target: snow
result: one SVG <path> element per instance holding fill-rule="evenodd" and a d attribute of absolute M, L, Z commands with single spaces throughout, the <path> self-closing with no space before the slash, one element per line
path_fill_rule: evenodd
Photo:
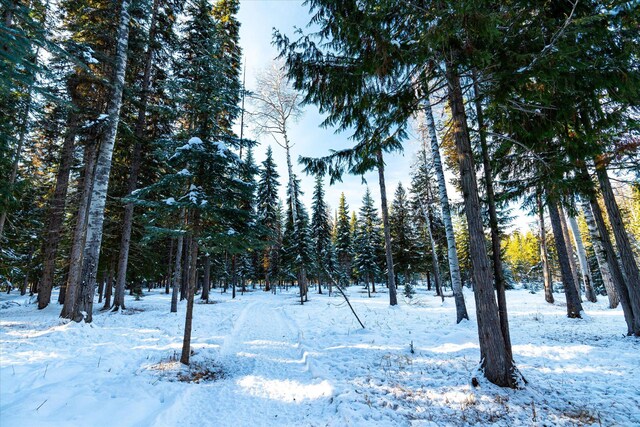
<path fill-rule="evenodd" d="M 168 205 L 172 205 L 176 204 L 176 201 L 174 197 L 170 197 L 166 199 L 165 198 L 164 203 Z"/>
<path fill-rule="evenodd" d="M 128 297 L 123 314 L 95 311 L 93 324 L 65 322 L 58 318 L 60 307 L 55 303 L 40 312 L 27 296 L 0 294 L 0 407 L 3 427 L 72 425 L 101 426 L 108 422 L 123 426 L 267 426 L 318 425 L 341 426 L 512 425 L 640 425 L 640 364 L 638 360 L 640 340 L 622 336 L 626 329 L 620 309 L 608 310 L 605 297 L 595 304 L 585 302 L 586 320 L 567 319 L 561 293 L 554 305 L 545 304 L 543 293 L 531 294 L 526 290 L 507 291 L 514 357 L 528 384 L 523 390 L 501 389 L 480 378 L 480 387 L 470 385 L 480 359 L 472 293 L 464 289 L 471 320 L 456 325 L 453 298 L 440 299 L 420 287 L 414 300 L 401 300 L 399 306 L 389 307 L 386 292 L 369 299 L 360 286 L 348 287 L 353 306 L 368 329 L 361 329 L 340 296 L 317 295 L 312 287 L 309 302 L 301 306 L 295 289 L 275 295 L 258 290 L 233 298 L 214 289 L 211 295 L 216 304 L 195 304 L 191 363 L 218 373 L 217 379 L 198 383 L 178 381 L 178 375 L 189 374 L 174 360 L 180 353 L 186 303 L 181 301 L 177 315 L 169 313 L 170 295 L 155 289 L 138 301 Z"/>

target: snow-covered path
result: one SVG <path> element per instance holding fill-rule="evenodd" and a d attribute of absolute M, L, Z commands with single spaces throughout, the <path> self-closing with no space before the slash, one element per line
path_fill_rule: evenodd
<path fill-rule="evenodd" d="M 205 383 L 196 388 L 191 387 L 170 406 L 161 412 L 153 425 L 158 427 L 182 425 L 187 426 L 200 426 L 204 415 L 210 425 L 259 425 L 276 423 L 286 425 L 296 424 L 302 419 L 307 419 L 310 425 L 316 420 L 321 418 L 326 405 L 318 404 L 317 399 L 329 400 L 331 396 L 331 387 L 328 381 L 314 378 L 308 369 L 307 358 L 301 347 L 301 332 L 289 317 L 285 316 L 282 300 L 269 303 L 262 302 L 251 302 L 244 307 L 223 340 L 219 352 L 219 362 L 229 376 L 222 381 Z"/>

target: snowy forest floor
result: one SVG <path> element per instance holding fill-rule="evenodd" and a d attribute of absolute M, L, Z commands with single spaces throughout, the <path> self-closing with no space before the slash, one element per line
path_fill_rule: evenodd
<path fill-rule="evenodd" d="M 562 294 L 556 294 L 556 305 L 545 304 L 543 293 L 531 294 L 525 290 L 507 291 L 514 359 L 529 384 L 522 390 L 501 389 L 482 379 L 476 389 L 471 384 L 479 359 L 473 293 L 464 290 L 471 320 L 456 326 L 454 302 L 450 297 L 444 303 L 422 288 L 412 300 L 390 308 L 386 293 L 378 293 L 370 300 L 360 287 L 349 287 L 352 303 L 368 329 L 361 329 L 340 296 L 310 294 L 310 302 L 300 307 L 295 290 L 276 295 L 256 290 L 235 298 L 212 291 L 213 304 L 195 304 L 191 372 L 178 363 L 183 333 L 185 302 L 180 303 L 178 315 L 169 313 L 170 296 L 156 289 L 138 301 L 129 298 L 123 314 L 96 311 L 93 324 L 67 323 L 58 318 L 60 308 L 56 303 L 39 312 L 26 296 L 0 295 L 0 426 L 92 426 L 329 426 L 536 425 L 640 425 L 640 340 L 622 336 L 626 329 L 620 309 L 610 310 L 604 297 L 595 304 L 585 302 L 586 319 L 567 319 Z"/>

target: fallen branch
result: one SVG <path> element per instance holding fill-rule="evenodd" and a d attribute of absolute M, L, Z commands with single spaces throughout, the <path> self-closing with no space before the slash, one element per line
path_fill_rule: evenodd
<path fill-rule="evenodd" d="M 342 289 L 340 285 L 336 282 L 332 276 L 326 269 L 327 268 L 323 268 L 323 269 L 327 275 L 327 276 L 343 297 L 349 306 L 349 307 L 359 323 L 364 330 L 366 328 L 365 327 L 352 306 L 348 298 Z"/>

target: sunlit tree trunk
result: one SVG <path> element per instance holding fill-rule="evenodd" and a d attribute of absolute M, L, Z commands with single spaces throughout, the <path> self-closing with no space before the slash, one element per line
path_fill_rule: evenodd
<path fill-rule="evenodd" d="M 553 288 L 546 239 L 546 229 L 544 219 L 544 213 L 541 194 L 539 190 L 536 196 L 538 211 L 538 216 L 540 232 L 540 244 L 541 260 L 544 284 L 546 302 L 553 304 L 554 303 Z"/>
<path fill-rule="evenodd" d="M 85 248 L 81 278 L 77 284 L 76 301 L 72 315 L 73 320 L 79 321 L 92 322 L 93 301 L 96 277 L 103 234 L 104 211 L 106 200 L 115 142 L 119 120 L 127 61 L 127 54 L 129 31 L 129 0 L 122 0 L 117 39 L 113 90 L 107 111 L 107 124 L 103 140 L 101 142 L 96 163 L 96 167 L 91 199 L 89 207 Z"/>
<path fill-rule="evenodd" d="M 588 301 L 596 303 L 597 299 L 592 285 L 593 283 L 591 272 L 588 265 L 587 256 L 583 241 L 580 232 L 576 218 L 569 215 L 568 218 L 569 225 L 576 245 L 578 258 L 585 288 L 585 295 Z"/>
<path fill-rule="evenodd" d="M 493 287 L 493 280 L 486 247 L 474 160 L 467 125 L 467 121 L 459 75 L 453 64 L 449 62 L 446 66 L 446 74 L 448 86 L 448 98 L 452 116 L 452 131 L 455 142 L 470 240 L 470 255 L 473 267 L 474 289 L 481 359 L 486 378 L 495 385 L 516 387 L 516 378 L 515 367 L 507 349 L 501 328 L 499 315 Z"/>
<path fill-rule="evenodd" d="M 615 308 L 619 305 L 619 300 L 615 284 L 614 284 L 610 266 L 609 265 L 600 234 L 592 212 L 588 200 L 581 198 L 581 203 L 587 225 L 589 232 L 591 243 L 593 247 L 603 282 L 606 290 L 610 308 Z"/>
<path fill-rule="evenodd" d="M 548 200 L 548 205 L 552 228 L 553 230 L 564 290 L 566 298 L 567 308 L 567 315 L 571 318 L 581 318 L 582 307 L 579 295 L 576 288 L 573 275 L 571 270 L 566 241 L 563 231 L 561 221 L 561 214 L 555 201 Z"/>
<path fill-rule="evenodd" d="M 457 324 L 464 319 L 468 319 L 468 315 L 462 289 L 462 283 L 454 231 L 451 215 L 449 200 L 446 187 L 446 182 L 439 147 L 433 114 L 428 94 L 423 102 L 424 102 L 426 125 L 429 135 L 431 155 L 434 169 L 438 184 L 439 199 L 445 231 L 447 246 L 447 256 L 456 308 Z M 425 153 L 426 151 L 426 138 L 423 139 Z"/>

